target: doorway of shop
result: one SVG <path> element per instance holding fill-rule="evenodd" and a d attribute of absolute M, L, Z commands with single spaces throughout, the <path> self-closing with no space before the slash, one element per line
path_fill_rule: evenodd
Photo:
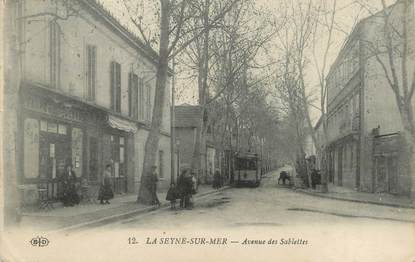
<path fill-rule="evenodd" d="M 66 134 L 62 134 L 45 132 L 41 132 L 40 137 L 40 174 L 39 187 L 47 188 L 47 197 L 51 200 L 60 200 L 62 193 L 62 179 L 64 172 L 65 166 L 71 162 L 71 150 L 70 139 Z"/>

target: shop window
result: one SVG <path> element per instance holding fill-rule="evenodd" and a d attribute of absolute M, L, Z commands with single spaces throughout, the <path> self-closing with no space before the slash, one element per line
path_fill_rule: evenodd
<path fill-rule="evenodd" d="M 57 133 L 58 129 L 58 125 L 55 123 L 48 122 L 47 127 L 47 131 L 53 133 Z"/>
<path fill-rule="evenodd" d="M 56 150 L 55 144 L 51 143 L 49 145 L 49 157 L 51 161 L 52 167 L 51 172 L 52 170 L 51 177 L 52 175 L 52 179 L 56 178 L 56 159 L 55 148 Z"/>
<path fill-rule="evenodd" d="M 119 162 L 115 162 L 114 165 L 114 176 L 115 178 L 119 178 L 120 176 L 120 164 Z"/>
<path fill-rule="evenodd" d="M 39 124 L 38 120 L 29 118 L 24 120 L 24 174 L 25 178 L 37 178 L 39 175 Z"/>
<path fill-rule="evenodd" d="M 90 137 L 89 140 L 89 179 L 93 181 L 97 180 L 98 176 L 98 142 L 97 138 L 93 137 Z"/>
<path fill-rule="evenodd" d="M 59 124 L 58 127 L 58 132 L 59 134 L 66 135 L 67 133 L 67 129 L 66 125 Z"/>
<path fill-rule="evenodd" d="M 111 62 L 111 70 L 110 74 L 111 88 L 111 109 L 117 112 L 121 112 L 121 66 L 119 63 L 115 62 Z"/>
<path fill-rule="evenodd" d="M 40 130 L 46 132 L 47 132 L 47 121 L 41 120 L 40 123 Z"/>
<path fill-rule="evenodd" d="M 120 153 L 119 160 L 120 158 L 120 163 L 124 163 L 124 158 L 125 152 L 124 151 L 124 147 L 120 147 Z"/>
<path fill-rule="evenodd" d="M 83 142 L 83 133 L 81 129 L 77 128 L 72 128 L 72 164 L 75 172 L 78 177 L 82 176 L 82 162 L 83 146 L 82 148 Z"/>
<path fill-rule="evenodd" d="M 120 164 L 124 164 L 125 160 L 125 138 L 123 137 L 119 137 L 119 160 Z"/>
<path fill-rule="evenodd" d="M 118 193 L 122 192 L 126 192 L 126 179 L 125 181 L 126 173 L 126 159 L 125 138 L 121 136 L 115 135 L 111 135 L 111 161 L 113 164 L 114 178 L 115 176 L 114 185 L 114 190 Z"/>
<path fill-rule="evenodd" d="M 87 48 L 87 65 L 86 70 L 87 70 L 86 74 L 87 80 L 87 100 L 94 101 L 95 101 L 95 97 L 96 77 L 96 70 L 97 72 L 96 65 L 96 56 L 97 50 L 96 46 L 88 45 Z"/>

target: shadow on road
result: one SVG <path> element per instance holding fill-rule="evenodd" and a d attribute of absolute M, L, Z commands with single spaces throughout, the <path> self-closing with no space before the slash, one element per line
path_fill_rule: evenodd
<path fill-rule="evenodd" d="M 231 200 L 231 198 L 227 197 L 223 197 L 219 198 L 215 198 L 211 200 L 206 202 L 196 203 L 194 207 L 194 209 L 203 208 L 211 208 L 219 206 L 230 202 Z"/>

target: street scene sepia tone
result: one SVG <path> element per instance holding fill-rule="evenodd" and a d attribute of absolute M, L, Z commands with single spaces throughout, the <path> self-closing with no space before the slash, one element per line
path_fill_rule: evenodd
<path fill-rule="evenodd" d="M 1 38 L 0 65 L 1 176 L 0 187 L 0 261 L 347 261 L 415 261 L 415 66 L 415 17 L 414 0 L 45 0 L 5 0 L 0 3 Z"/>

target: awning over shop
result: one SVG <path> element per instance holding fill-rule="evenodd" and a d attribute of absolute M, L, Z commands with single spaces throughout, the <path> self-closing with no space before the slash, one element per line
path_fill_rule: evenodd
<path fill-rule="evenodd" d="M 127 120 L 122 119 L 113 115 L 108 114 L 108 124 L 113 128 L 128 132 L 135 133 L 137 132 L 137 128 L 136 124 Z"/>

